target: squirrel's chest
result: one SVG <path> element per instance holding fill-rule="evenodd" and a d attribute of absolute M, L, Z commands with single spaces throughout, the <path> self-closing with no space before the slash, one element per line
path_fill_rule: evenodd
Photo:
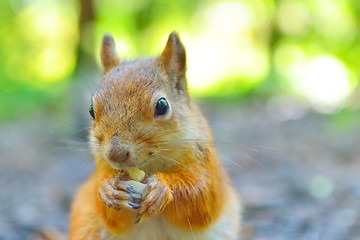
<path fill-rule="evenodd" d="M 157 239 L 168 240 L 179 240 L 192 239 L 191 233 L 175 228 L 169 224 L 166 220 L 160 217 L 154 217 L 144 222 L 134 225 L 133 229 L 123 235 L 115 235 L 111 233 L 104 229 L 102 231 L 100 235 L 101 240 L 153 240 Z"/>

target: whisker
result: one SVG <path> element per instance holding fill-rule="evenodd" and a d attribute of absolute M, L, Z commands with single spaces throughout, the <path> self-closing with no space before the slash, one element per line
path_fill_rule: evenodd
<path fill-rule="evenodd" d="M 195 150 L 188 148 L 191 146 L 185 146 L 179 147 L 179 145 L 162 145 L 162 148 L 161 146 L 160 151 L 166 150 L 164 151 L 170 151 L 179 150 L 187 152 L 192 152 Z M 143 147 L 140 149 L 149 150 L 151 151 L 155 149 L 151 147 L 145 147 L 147 146 Z M 171 147 L 174 146 L 176 147 Z"/>
<path fill-rule="evenodd" d="M 162 157 L 175 163 L 185 168 L 190 171 L 191 169 L 184 165 L 178 161 L 174 159 L 159 153 L 156 153 L 157 156 Z"/>
<path fill-rule="evenodd" d="M 221 158 L 222 162 L 228 161 L 229 162 L 237 167 L 241 168 L 239 169 L 244 169 L 244 167 L 242 166 L 237 162 L 228 157 L 226 157 L 222 156 Z"/>
<path fill-rule="evenodd" d="M 252 147 L 260 148 L 273 151 L 280 152 L 281 151 L 280 148 L 273 147 L 269 146 L 255 145 L 254 146 L 248 145 Z"/>
<path fill-rule="evenodd" d="M 177 148 L 161 148 L 161 151 L 170 151 L 179 150 L 185 152 L 193 152 L 193 150 L 191 149 Z"/>
<path fill-rule="evenodd" d="M 191 225 L 189 218 L 187 218 L 187 220 L 189 225 L 190 231 L 191 229 L 192 236 L 194 240 L 197 240 L 197 238 L 196 238 Z"/>
<path fill-rule="evenodd" d="M 238 163 L 236 161 L 230 160 L 231 164 L 232 162 L 233 164 L 241 169 L 243 169 L 243 167 Z"/>
<path fill-rule="evenodd" d="M 88 150 L 88 146 L 87 142 L 76 140 L 70 139 L 68 139 L 64 140 L 58 140 L 56 146 L 52 147 L 52 150 L 57 151 L 69 150 L 74 151 L 84 151 Z"/>
<path fill-rule="evenodd" d="M 162 146 L 166 145 L 161 143 L 172 143 L 175 145 L 179 143 L 183 143 L 196 141 L 196 143 L 210 144 L 214 144 L 220 148 L 224 146 L 234 147 L 238 147 L 258 153 L 262 151 L 260 150 L 263 149 L 275 151 L 280 151 L 280 149 L 279 148 L 275 148 L 268 146 L 262 146 L 241 144 L 235 143 L 221 142 L 213 140 L 195 139 L 187 138 L 189 139 L 184 139 L 166 140 L 156 141 L 156 144 Z M 167 145 L 170 146 L 170 144 Z"/>
<path fill-rule="evenodd" d="M 67 139 L 63 139 L 58 141 L 61 143 L 66 143 L 64 144 L 72 143 L 76 143 L 80 144 L 79 143 L 83 144 L 87 144 L 87 141 L 83 140 L 85 139 L 75 138 L 69 138 Z"/>
<path fill-rule="evenodd" d="M 215 142 L 216 145 L 220 145 L 225 146 L 223 145 L 234 146 L 241 147 L 248 150 L 255 152 L 259 152 L 259 149 L 256 148 L 248 145 L 235 143 L 219 142 Z"/>
<path fill-rule="evenodd" d="M 189 139 L 184 138 L 184 139 L 168 140 L 157 141 L 156 143 L 172 143 L 189 142 L 196 141 L 198 143 L 206 143 L 210 144 L 214 143 L 214 141 L 202 139 Z"/>
<path fill-rule="evenodd" d="M 159 134 L 160 135 L 153 136 L 149 138 L 141 140 L 139 143 L 141 143 L 145 141 L 149 140 L 163 136 L 165 136 L 169 134 L 173 134 L 186 133 L 190 130 L 198 129 L 194 127 L 193 128 L 187 127 L 186 128 L 178 130 L 171 130 L 171 131 Z M 155 128 L 155 124 L 154 126 L 147 130 L 142 136 L 138 138 L 138 140 L 145 136 L 146 135 L 150 132 Z"/>
<path fill-rule="evenodd" d="M 253 161 L 262 167 L 266 168 L 264 167 L 266 166 L 262 164 L 262 163 L 251 156 L 240 151 L 239 150 L 239 154 Z"/>
<path fill-rule="evenodd" d="M 151 140 L 164 136 L 169 135 L 177 132 L 171 131 L 169 132 L 167 132 L 154 136 L 144 139 L 137 143 L 139 144 L 146 141 Z"/>
<path fill-rule="evenodd" d="M 140 137 L 138 137 L 136 141 L 139 140 L 145 136 L 155 128 L 155 125 L 154 125 L 146 131 L 145 131 L 144 135 L 143 133 Z M 141 132 L 143 131 L 144 127 L 142 127 Z"/>

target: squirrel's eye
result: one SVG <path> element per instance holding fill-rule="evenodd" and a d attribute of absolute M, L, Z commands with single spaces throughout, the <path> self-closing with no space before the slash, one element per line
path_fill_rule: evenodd
<path fill-rule="evenodd" d="M 169 104 L 165 98 L 160 98 L 157 102 L 155 112 L 155 116 L 159 116 L 167 114 L 169 110 Z"/>
<path fill-rule="evenodd" d="M 92 118 L 95 119 L 94 109 L 93 108 L 93 104 L 91 104 L 89 108 L 89 112 Z"/>

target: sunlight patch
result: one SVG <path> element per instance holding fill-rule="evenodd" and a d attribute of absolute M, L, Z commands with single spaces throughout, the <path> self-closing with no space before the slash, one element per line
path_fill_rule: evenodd
<path fill-rule="evenodd" d="M 319 55 L 306 62 L 297 62 L 292 65 L 291 69 L 294 82 L 293 86 L 295 90 L 310 100 L 316 109 L 323 112 L 330 112 L 339 107 L 350 94 L 352 90 L 350 75 L 345 65 L 339 60 L 331 56 L 323 55 Z"/>

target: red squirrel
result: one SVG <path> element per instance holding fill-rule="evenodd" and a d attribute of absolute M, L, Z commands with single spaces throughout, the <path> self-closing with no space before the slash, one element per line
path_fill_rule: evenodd
<path fill-rule="evenodd" d="M 121 61 L 117 55 L 113 37 L 106 34 L 103 38 L 101 52 L 101 61 L 104 71 L 98 92 L 93 96 L 89 112 L 92 118 L 90 137 L 90 143 L 96 166 L 93 173 L 76 194 L 72 206 L 69 238 L 73 240 L 77 239 L 172 240 L 200 239 L 209 240 L 237 239 L 239 233 L 241 204 L 217 155 L 211 132 L 205 118 L 188 93 L 186 75 L 186 55 L 184 47 L 177 34 L 173 32 L 169 36 L 166 46 L 160 56 L 151 58 L 141 58 L 131 61 Z M 141 175 L 138 180 L 135 175 Z"/>

